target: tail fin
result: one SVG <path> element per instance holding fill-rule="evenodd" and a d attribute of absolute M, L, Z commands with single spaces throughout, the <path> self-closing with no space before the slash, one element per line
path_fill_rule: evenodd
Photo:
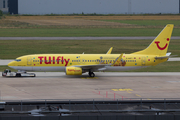
<path fill-rule="evenodd" d="M 139 51 L 131 54 L 141 54 L 154 55 L 158 55 L 163 56 L 161 55 L 166 55 L 170 41 L 171 36 L 173 29 L 174 25 L 172 24 L 167 24 L 166 26 L 153 41 L 147 48 L 141 51 Z"/>

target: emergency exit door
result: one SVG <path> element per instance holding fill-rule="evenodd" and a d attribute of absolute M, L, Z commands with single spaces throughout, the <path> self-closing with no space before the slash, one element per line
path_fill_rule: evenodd
<path fill-rule="evenodd" d="M 30 66 L 32 65 L 32 58 L 31 57 L 27 57 L 27 65 Z"/>
<path fill-rule="evenodd" d="M 146 57 L 142 57 L 141 62 L 142 66 L 145 66 L 146 64 Z"/>

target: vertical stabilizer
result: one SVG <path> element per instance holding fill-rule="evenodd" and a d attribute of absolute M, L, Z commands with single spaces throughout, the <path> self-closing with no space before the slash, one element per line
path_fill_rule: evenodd
<path fill-rule="evenodd" d="M 174 25 L 172 24 L 168 24 L 159 34 L 147 48 L 141 51 L 139 51 L 131 54 L 140 54 L 155 55 L 159 55 L 161 56 L 166 55 L 170 41 L 172 32 L 173 30 Z"/>

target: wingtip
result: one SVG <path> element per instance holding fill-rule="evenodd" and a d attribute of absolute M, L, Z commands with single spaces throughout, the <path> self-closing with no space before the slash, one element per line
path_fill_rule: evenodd
<path fill-rule="evenodd" d="M 174 24 L 168 24 L 165 26 L 170 27 L 174 27 Z"/>

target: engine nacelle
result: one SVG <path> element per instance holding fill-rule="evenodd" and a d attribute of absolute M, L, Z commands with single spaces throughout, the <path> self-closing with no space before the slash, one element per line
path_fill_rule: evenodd
<path fill-rule="evenodd" d="M 82 75 L 82 68 L 78 67 L 66 67 L 66 75 Z"/>

